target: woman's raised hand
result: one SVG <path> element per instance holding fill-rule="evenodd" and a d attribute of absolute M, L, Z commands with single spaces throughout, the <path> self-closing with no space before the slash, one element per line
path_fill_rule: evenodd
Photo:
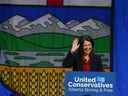
<path fill-rule="evenodd" d="M 76 38 L 73 40 L 71 51 L 70 49 L 70 52 L 73 53 L 79 48 L 80 44 L 78 44 L 79 40 L 80 39 Z"/>

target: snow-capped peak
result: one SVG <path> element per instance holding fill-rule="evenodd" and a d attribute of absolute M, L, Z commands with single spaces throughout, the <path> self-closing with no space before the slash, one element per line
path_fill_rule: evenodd
<path fill-rule="evenodd" d="M 16 15 L 12 17 L 8 20 L 11 21 L 19 21 L 25 19 L 25 18 L 19 15 Z"/>
<path fill-rule="evenodd" d="M 66 26 L 69 28 L 71 28 L 79 24 L 80 24 L 80 22 L 76 20 L 72 20 L 68 22 L 67 21 Z"/>
<path fill-rule="evenodd" d="M 37 24 L 41 24 L 43 27 L 45 27 L 45 28 L 48 27 L 48 25 L 54 24 L 53 23 L 55 23 L 54 20 L 58 22 L 56 22 L 57 24 L 60 28 L 66 28 L 66 26 L 63 23 L 55 17 L 49 13 L 48 14 L 44 15 L 36 20 L 26 25 L 27 25 L 21 28 L 31 28 L 31 25 L 37 25 Z M 53 19 L 55 19 L 53 20 Z"/>
<path fill-rule="evenodd" d="M 20 22 L 24 20 L 28 21 L 23 17 L 18 15 L 15 16 L 9 19 L 9 24 L 11 24 L 14 30 L 19 31 L 20 29 L 16 26 L 19 25 Z"/>
<path fill-rule="evenodd" d="M 47 14 L 43 16 L 32 22 L 21 28 L 30 28 L 31 25 L 35 25 L 40 24 L 44 27 L 46 27 L 48 26 L 44 23 L 46 22 L 50 24 L 52 24 L 51 20 L 48 19 L 52 17 L 52 15 L 51 14 Z"/>
<path fill-rule="evenodd" d="M 18 31 L 21 29 L 18 27 L 19 25 L 28 24 L 26 23 L 30 22 L 23 17 L 18 15 L 16 15 L 12 17 L 7 20 L 8 21 L 3 22 L 3 28 L 8 29 L 9 27 L 9 25 L 11 25 L 13 29 L 13 30 Z"/>
<path fill-rule="evenodd" d="M 86 30 L 82 27 L 87 26 L 88 26 L 94 29 L 99 29 L 99 28 L 95 22 L 95 20 L 94 19 L 90 19 L 86 21 L 81 23 L 80 24 L 75 26 L 70 29 L 74 31 L 81 30 Z"/>

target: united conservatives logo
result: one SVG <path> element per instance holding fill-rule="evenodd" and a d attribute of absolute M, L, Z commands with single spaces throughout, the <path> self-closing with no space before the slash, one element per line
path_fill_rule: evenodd
<path fill-rule="evenodd" d="M 68 72 L 67 74 L 66 72 L 65 79 L 65 96 L 87 96 L 85 95 L 89 96 L 87 95 L 92 96 L 114 96 L 115 84 L 115 78 L 114 73 L 94 72 L 88 72 L 90 73 L 84 72 Z"/>

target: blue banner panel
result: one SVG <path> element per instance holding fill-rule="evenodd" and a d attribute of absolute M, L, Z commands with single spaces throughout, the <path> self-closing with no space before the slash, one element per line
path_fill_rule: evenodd
<path fill-rule="evenodd" d="M 118 95 L 115 96 L 127 96 L 128 92 L 128 75 L 127 77 L 128 69 L 128 8 L 127 3 L 128 5 L 128 0 L 113 0 L 115 1 L 114 4 L 114 9 L 115 13 L 114 20 L 114 38 L 113 42 L 114 46 L 113 50 L 114 54 L 113 56 L 114 62 L 114 69 L 116 74 L 117 80 L 116 79 L 117 83 L 117 87 L 118 91 L 117 90 L 118 94 Z"/>
<path fill-rule="evenodd" d="M 116 90 L 115 85 L 115 74 L 111 72 L 84 72 L 67 72 L 65 75 L 65 82 L 64 80 L 65 90 L 64 88 L 65 95 L 63 96 L 116 96 L 115 93 Z"/>

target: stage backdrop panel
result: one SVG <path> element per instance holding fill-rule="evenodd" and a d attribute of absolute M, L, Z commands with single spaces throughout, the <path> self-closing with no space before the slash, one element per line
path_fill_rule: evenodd
<path fill-rule="evenodd" d="M 55 0 L 55 3 L 51 0 L 35 0 L 37 1 L 32 0 L 26 1 L 28 0 L 4 0 L 0 2 L 0 14 L 1 12 L 0 19 L 0 68 L 1 80 L 5 82 L 9 87 L 18 92 L 25 94 L 25 96 L 30 96 L 31 93 L 33 96 L 36 94 L 42 94 L 38 96 L 42 96 L 44 94 L 49 94 L 46 96 L 55 96 L 56 93 L 51 93 L 54 95 L 48 95 L 52 92 L 59 92 L 57 96 L 63 96 L 63 88 L 64 72 L 68 70 L 61 68 L 63 60 L 67 53 L 71 47 L 72 42 L 74 38 L 84 35 L 90 35 L 94 40 L 95 45 L 94 50 L 96 54 L 100 55 L 103 62 L 104 70 L 109 72 L 112 66 L 110 65 L 111 59 L 111 48 L 112 34 L 111 30 L 112 26 L 112 13 L 111 0 L 69 0 L 71 1 L 65 0 Z M 54 83 L 54 79 L 50 76 L 56 77 L 55 78 L 56 83 Z M 47 81 L 46 86 L 43 82 Z M 53 80 L 53 83 L 47 83 L 51 81 Z M 44 93 L 40 93 L 42 89 Z M 53 90 L 47 88 L 52 88 L 53 85 Z M 40 90 L 36 90 L 37 87 Z"/>

